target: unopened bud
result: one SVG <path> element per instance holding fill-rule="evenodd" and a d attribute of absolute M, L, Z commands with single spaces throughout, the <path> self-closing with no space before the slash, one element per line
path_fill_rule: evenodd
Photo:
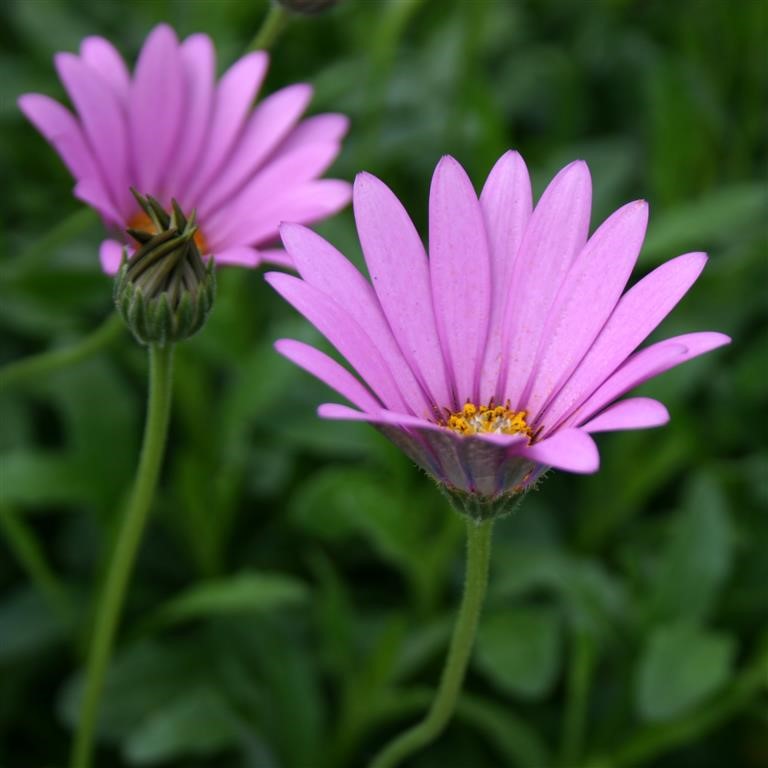
<path fill-rule="evenodd" d="M 114 283 L 114 299 L 118 312 L 140 343 L 165 345 L 186 339 L 198 331 L 204 324 L 215 298 L 215 276 L 213 258 L 206 264 L 202 260 L 195 238 L 197 230 L 194 211 L 187 219 L 174 199 L 170 216 L 157 200 L 149 196 L 145 197 L 134 191 L 134 195 L 152 224 L 154 231 L 128 229 L 128 233 L 140 246 L 132 257 L 125 256 Z"/>

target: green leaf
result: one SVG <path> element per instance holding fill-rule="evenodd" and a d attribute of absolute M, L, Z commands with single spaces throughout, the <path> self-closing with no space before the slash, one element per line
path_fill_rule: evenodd
<path fill-rule="evenodd" d="M 646 265 L 663 261 L 683 251 L 695 249 L 705 250 L 713 245 L 728 241 L 737 233 L 743 234 L 747 228 L 757 229 L 764 220 L 768 199 L 764 182 L 753 182 L 721 188 L 692 203 L 672 208 L 658 216 L 651 218 L 648 236 L 643 247 L 642 258 Z"/>
<path fill-rule="evenodd" d="M 584 559 L 569 557 L 564 553 L 548 547 L 523 547 L 512 546 L 505 551 L 505 568 L 491 584 L 492 595 L 495 600 L 514 598 L 544 589 L 560 600 L 568 618 L 576 625 L 582 628 L 595 630 L 614 623 L 621 617 L 626 601 L 625 591 L 622 582 L 598 563 Z"/>
<path fill-rule="evenodd" d="M 541 697 L 549 691 L 557 678 L 561 661 L 561 625 L 556 610 L 544 607 L 517 607 L 487 616 L 480 624 L 477 646 L 477 665 L 487 678 L 505 692 L 532 698 Z"/>
<path fill-rule="evenodd" d="M 164 623 L 174 623 L 195 619 L 237 614 L 266 612 L 303 603 L 308 597 L 307 587 L 297 579 L 277 574 L 243 572 L 230 577 L 202 582 L 185 591 L 160 608 L 157 618 Z"/>
<path fill-rule="evenodd" d="M 2 489 L 4 502 L 12 504 L 38 504 L 80 502 L 89 499 L 91 494 L 87 479 L 75 472 L 75 462 L 68 456 L 59 452 L 13 450 L 0 455 L 0 464 L 2 468 Z"/>
<path fill-rule="evenodd" d="M 683 713 L 714 694 L 726 681 L 731 671 L 735 650 L 735 640 L 729 635 L 704 630 L 688 623 L 678 623 L 657 628 L 649 638 L 638 666 L 635 690 L 635 704 L 638 712 L 645 719 L 651 721 L 667 720 Z"/>
<path fill-rule="evenodd" d="M 8 663 L 46 649 L 60 640 L 63 634 L 61 624 L 44 599 L 31 588 L 23 588 L 6 597 L 0 605 L 0 663 Z"/>
<path fill-rule="evenodd" d="M 133 765 L 150 765 L 173 759 L 207 756 L 239 743 L 239 730 L 237 720 L 220 694 L 209 688 L 202 687 L 185 690 L 176 698 L 150 714 L 128 738 L 125 742 L 123 750 L 126 759 Z"/>
<path fill-rule="evenodd" d="M 667 541 L 661 556 L 660 566 L 649 594 L 654 597 L 651 607 L 652 621 L 677 618 L 704 619 L 711 611 L 730 569 L 732 559 L 733 539 L 726 500 L 720 486 L 710 473 L 700 473 L 688 487 L 681 512 L 672 520 Z"/>
<path fill-rule="evenodd" d="M 211 651 L 198 637 L 187 640 L 175 640 L 164 645 L 154 641 L 141 643 L 118 650 L 111 663 L 106 679 L 98 728 L 99 736 L 109 743 L 119 743 L 143 723 L 145 718 L 163 709 L 166 703 L 174 699 L 178 691 L 207 685 L 214 672 L 213 667 L 205 662 Z M 60 717 L 72 728 L 79 719 L 84 679 L 81 671 L 66 684 L 58 703 Z"/>
<path fill-rule="evenodd" d="M 399 499 L 393 499 L 393 489 L 387 486 L 383 479 L 366 470 L 351 470 L 347 468 L 330 468 L 306 479 L 292 502 L 292 517 L 306 531 L 326 540 L 341 540 L 360 532 L 384 559 L 397 564 L 407 564 L 417 542 L 413 517 L 402 516 Z"/>

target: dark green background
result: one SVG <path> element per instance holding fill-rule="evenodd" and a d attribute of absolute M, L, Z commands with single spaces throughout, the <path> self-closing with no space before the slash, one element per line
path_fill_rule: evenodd
<path fill-rule="evenodd" d="M 532 171 L 537 194 L 558 167 L 579 156 L 590 163 L 595 189 L 594 225 L 625 201 L 642 196 L 652 205 L 649 235 L 635 278 L 679 252 L 707 249 L 712 258 L 701 280 L 660 330 L 665 335 L 696 330 L 727 331 L 735 343 L 643 387 L 668 405 L 673 421 L 660 431 L 599 436 L 603 467 L 595 477 L 551 475 L 514 516 L 497 525 L 489 601 L 459 714 L 439 742 L 409 763 L 414 768 L 612 768 L 631 765 L 677 767 L 768 766 L 768 453 L 766 446 L 768 355 L 768 262 L 766 246 L 766 4 L 758 0 L 342 1 L 332 14 L 293 22 L 275 47 L 267 90 L 298 80 L 316 85 L 313 111 L 344 111 L 352 118 L 351 134 L 333 171 L 344 179 L 365 168 L 392 185 L 425 233 L 428 180 L 441 153 L 452 153 L 479 186 L 496 158 L 510 146 L 521 150 Z M 253 272 L 222 271 L 218 302 L 205 332 L 179 349 L 170 446 L 159 495 L 134 578 L 104 706 L 101 766 L 353 768 L 424 709 L 439 671 L 462 571 L 462 525 L 428 480 L 369 426 L 322 423 L 313 412 L 328 390 L 272 352 L 278 336 L 317 337 Z M 94 596 L 137 456 L 147 366 L 141 349 L 126 335 L 96 358 L 0 395 L 0 746 L 1 768 L 56 768 L 64 765 Z M 151 26 L 166 19 L 183 35 L 204 30 L 214 37 L 222 68 L 238 57 L 258 28 L 266 6 L 252 1 L 140 2 L 10 0 L 0 8 L 0 166 L 0 357 L 10 360 L 82 338 L 110 312 L 110 285 L 97 266 L 100 224 L 71 197 L 71 181 L 56 155 L 17 112 L 15 98 L 30 89 L 63 97 L 50 61 L 55 50 L 74 50 L 86 34 L 105 34 L 132 60 Z M 350 212 L 318 228 L 343 251 L 360 258 Z M 23 567 L 13 520 L 33 534 L 40 550 Z"/>

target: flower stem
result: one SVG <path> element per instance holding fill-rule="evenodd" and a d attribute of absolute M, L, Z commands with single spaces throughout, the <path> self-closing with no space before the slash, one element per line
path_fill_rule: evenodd
<path fill-rule="evenodd" d="M 395 768 L 403 759 L 432 742 L 442 731 L 452 716 L 462 687 L 476 632 L 479 617 L 487 585 L 491 544 L 492 520 L 476 523 L 470 520 L 467 524 L 467 560 L 464 592 L 440 684 L 427 715 L 422 721 L 391 741 L 371 762 L 370 768 Z"/>
<path fill-rule="evenodd" d="M 248 52 L 260 50 L 269 50 L 272 46 L 287 24 L 289 17 L 289 13 L 282 7 L 275 2 L 271 2 L 270 7 L 259 29 L 251 42 L 247 48 Z"/>
<path fill-rule="evenodd" d="M 124 326 L 120 318 L 116 313 L 111 313 L 103 323 L 87 336 L 74 344 L 63 348 L 55 349 L 25 358 L 6 365 L 0 369 L 0 390 L 40 377 L 88 358 L 111 343 L 120 333 Z"/>
<path fill-rule="evenodd" d="M 88 656 L 84 690 L 79 720 L 70 762 L 71 768 L 88 768 L 92 763 L 93 742 L 101 695 L 128 583 L 156 486 L 164 452 L 170 407 L 172 379 L 173 346 L 152 345 L 149 349 L 149 394 L 144 436 L 139 463 L 129 504 L 118 531 L 115 547 L 107 572 L 103 591 L 97 606 L 94 630 Z"/>

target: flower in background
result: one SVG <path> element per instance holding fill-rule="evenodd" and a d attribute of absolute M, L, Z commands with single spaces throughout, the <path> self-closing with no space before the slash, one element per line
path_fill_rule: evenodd
<path fill-rule="evenodd" d="M 323 418 L 371 422 L 437 480 L 461 510 L 481 519 L 508 510 L 513 499 L 551 467 L 584 474 L 597 471 L 600 457 L 591 435 L 595 432 L 656 427 L 669 421 L 665 406 L 646 396 L 615 400 L 647 379 L 729 341 L 722 333 L 689 333 L 636 350 L 695 282 L 707 261 L 704 253 L 689 253 L 667 262 L 624 291 L 644 240 L 648 211 L 645 201 L 631 202 L 614 213 L 588 238 L 592 186 L 586 164 L 578 160 L 558 172 L 533 209 L 529 175 L 520 154 L 507 152 L 492 169 L 479 198 L 463 168 L 451 157 L 442 158 L 433 176 L 429 200 L 429 257 L 406 211 L 391 190 L 371 174 L 359 174 L 352 193 L 356 225 L 372 284 L 334 247 L 304 226 L 283 225 L 282 240 L 301 277 L 272 272 L 266 276 L 271 285 L 324 335 L 348 361 L 358 377 L 315 348 L 294 340 L 277 341 L 278 351 L 343 395 L 355 408 L 337 404 L 321 404 L 319 413 Z"/>
<path fill-rule="evenodd" d="M 18 100 L 21 110 L 58 152 L 76 180 L 75 195 L 98 211 L 108 226 L 118 232 L 128 229 L 144 229 L 151 223 L 130 191 L 132 187 L 170 207 L 172 197 L 186 212 L 196 211 L 199 230 L 195 239 L 203 256 L 213 256 L 217 264 L 258 265 L 262 260 L 289 265 L 285 252 L 264 247 L 277 240 L 280 221 L 315 222 L 337 212 L 349 202 L 350 185 L 344 181 L 320 178 L 336 157 L 349 124 L 341 114 L 324 114 L 301 120 L 312 94 L 311 85 L 295 84 L 275 92 L 252 107 L 268 68 L 268 55 L 262 51 L 246 54 L 216 82 L 214 46 L 208 36 L 196 33 L 180 43 L 171 27 L 161 24 L 150 33 L 142 48 L 132 76 L 111 42 L 99 37 L 88 37 L 81 43 L 80 54 L 58 53 L 54 64 L 77 114 L 43 94 L 25 94 Z M 112 275 L 119 269 L 124 241 L 104 240 L 99 253 L 104 271 Z"/>

